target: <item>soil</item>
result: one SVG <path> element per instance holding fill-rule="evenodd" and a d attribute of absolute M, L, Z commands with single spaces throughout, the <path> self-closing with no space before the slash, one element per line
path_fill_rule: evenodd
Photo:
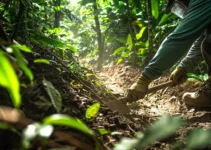
<path fill-rule="evenodd" d="M 211 125 L 211 108 L 198 108 L 194 107 L 186 106 L 182 99 L 183 94 L 187 92 L 194 92 L 198 91 L 203 84 L 203 82 L 195 80 L 188 80 L 187 82 L 182 84 L 178 86 L 169 87 L 161 90 L 154 93 L 151 93 L 144 97 L 144 98 L 133 104 L 130 107 L 133 113 L 139 116 L 147 116 L 153 120 L 153 117 L 157 117 L 161 116 L 165 114 L 176 115 L 182 116 L 183 119 L 187 121 L 188 125 L 178 131 L 177 131 L 176 135 L 173 139 L 163 142 L 157 142 L 146 149 L 168 149 L 169 145 L 172 141 L 178 141 L 185 142 L 187 134 L 190 130 L 197 128 L 209 129 Z M 119 93 L 120 95 L 124 95 L 125 91 L 137 80 L 141 73 L 141 69 L 135 69 L 129 66 L 119 65 L 112 66 L 108 66 L 104 68 L 104 70 L 100 75 L 106 86 L 111 89 L 114 94 Z M 158 79 L 152 82 L 149 87 L 152 87 L 161 83 L 163 83 L 169 80 L 169 73 L 166 73 Z M 209 147 L 205 149 L 210 149 Z"/>
<path fill-rule="evenodd" d="M 10 131 L 0 130 L 1 136 L 0 149 L 20 149 L 21 134 L 26 126 L 30 123 L 35 122 L 42 122 L 43 117 L 58 113 L 52 104 L 43 84 L 43 79 L 49 80 L 62 96 L 62 109 L 60 113 L 75 117 L 81 120 L 91 129 L 95 132 L 95 136 L 91 137 L 75 129 L 64 127 L 55 127 L 54 133 L 45 145 L 41 140 L 35 139 L 31 144 L 31 149 L 37 149 L 42 150 L 53 148 L 62 148 L 80 150 L 93 150 L 97 147 L 101 150 L 108 150 L 113 149 L 116 144 L 118 144 L 123 137 L 127 137 L 132 138 L 137 131 L 145 131 L 148 125 L 164 114 L 176 115 L 180 115 L 190 123 L 187 126 L 177 131 L 175 136 L 168 140 L 153 143 L 148 149 L 166 149 L 172 141 L 184 141 L 189 130 L 200 127 L 205 128 L 209 128 L 211 124 L 210 119 L 210 109 L 189 108 L 182 102 L 182 95 L 186 92 L 197 91 L 202 82 L 188 82 L 180 86 L 167 88 L 154 93 L 148 94 L 144 99 L 140 100 L 136 103 L 129 105 L 134 115 L 129 117 L 110 110 L 104 103 L 124 95 L 124 92 L 136 81 L 140 74 L 141 70 L 122 65 L 116 65 L 104 67 L 103 71 L 97 75 L 93 72 L 85 68 L 81 68 L 84 72 L 80 72 L 69 71 L 68 62 L 62 61 L 53 54 L 40 47 L 35 45 L 33 49 L 34 53 L 25 55 L 28 61 L 28 65 L 34 74 L 35 78 L 33 84 L 30 84 L 27 77 L 23 75 L 19 78 L 22 84 L 21 90 L 23 103 L 20 109 L 24 115 L 17 123 L 10 121 L 14 117 L 9 115 L 7 118 L 0 118 L 0 120 L 11 123 L 17 129 L 19 134 L 14 133 Z M 87 108 L 98 101 L 101 105 L 98 115 L 91 119 L 87 119 L 85 115 Z M 8 96 L 2 88 L 0 95 L 2 100 L 0 105 L 12 107 L 12 103 Z M 36 64 L 32 60 L 43 57 L 50 60 L 51 64 Z M 166 74 L 154 82 L 149 86 L 153 86 L 168 81 L 168 74 Z M 110 132 L 107 134 L 100 134 L 99 129 Z M 88 76 L 83 76 L 83 74 L 88 74 Z M 8 141 L 6 137 L 11 138 Z"/>

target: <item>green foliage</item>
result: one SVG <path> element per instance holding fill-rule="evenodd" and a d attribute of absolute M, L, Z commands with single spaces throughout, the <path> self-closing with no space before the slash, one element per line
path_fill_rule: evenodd
<path fill-rule="evenodd" d="M 61 95 L 57 89 L 55 88 L 51 82 L 46 80 L 47 79 L 43 79 L 42 84 L 43 82 L 44 87 L 50 98 L 53 105 L 57 111 L 58 112 L 60 112 L 62 107 L 62 100 Z"/>
<path fill-rule="evenodd" d="M 53 132 L 53 126 L 51 125 L 47 125 L 38 123 L 34 123 L 29 125 L 24 129 L 22 135 L 23 133 L 22 140 L 22 148 L 25 149 L 29 149 L 31 144 L 30 143 L 31 141 L 37 137 L 43 139 L 48 139 L 51 135 Z"/>
<path fill-rule="evenodd" d="M 7 89 L 7 90 L 9 93 L 14 105 L 14 107 L 19 108 L 21 104 L 20 86 L 20 84 L 17 76 L 13 67 L 6 56 L 6 54 L 0 50 L 0 60 L 4 63 L 0 63 L 0 85 Z"/>
<path fill-rule="evenodd" d="M 69 49 L 74 52 L 78 51 L 77 50 L 75 47 L 67 43 L 63 42 L 62 41 L 51 38 L 48 37 L 40 34 L 33 31 L 30 32 L 30 37 L 33 41 L 38 42 L 38 43 L 43 45 L 44 46 L 48 47 L 49 46 L 53 46 L 54 48 L 63 49 Z"/>
<path fill-rule="evenodd" d="M 26 75 L 27 75 L 31 82 L 34 78 L 33 73 L 31 71 L 27 66 L 23 56 L 20 52 L 19 49 L 20 49 L 26 52 L 31 52 L 31 50 L 25 46 L 17 45 L 12 45 L 11 48 L 13 49 L 13 53 L 15 56 L 17 60 L 19 66 L 23 71 L 25 74 Z"/>
<path fill-rule="evenodd" d="M 92 105 L 91 105 L 86 111 L 85 115 L 87 119 L 90 119 L 96 116 L 100 108 L 100 103 L 96 103 Z"/>
<path fill-rule="evenodd" d="M 76 118 L 71 117 L 66 115 L 59 114 L 56 114 L 49 116 L 45 118 L 44 118 L 43 122 L 47 124 L 59 125 L 64 126 L 65 126 L 76 129 L 89 135 L 93 135 L 94 134 L 92 130 L 91 130 L 80 120 Z"/>
<path fill-rule="evenodd" d="M 194 79 L 192 80 L 205 81 L 209 78 L 209 77 L 207 73 L 203 74 L 197 74 L 199 75 L 192 73 L 187 73 L 188 79 L 190 80 Z"/>
<path fill-rule="evenodd" d="M 136 33 L 136 38 L 137 40 L 141 39 L 146 28 L 147 27 L 142 27 L 139 33 L 137 35 Z"/>
<path fill-rule="evenodd" d="M 151 3 L 152 10 L 152 14 L 155 19 L 158 19 L 159 15 L 159 5 L 158 0 L 152 0 Z"/>
<path fill-rule="evenodd" d="M 151 144 L 155 141 L 157 141 L 162 140 L 167 138 L 177 131 L 182 126 L 183 126 L 185 122 L 179 117 L 177 116 L 173 116 L 163 115 L 160 120 L 156 121 L 150 128 L 149 126 L 146 133 L 143 133 L 139 132 L 136 134 L 136 138 L 131 139 L 127 138 L 123 138 L 120 142 L 114 149 L 115 150 L 126 150 L 143 149 Z M 195 129 L 191 131 L 190 130 L 186 140 L 187 141 L 176 142 L 172 144 L 169 148 L 172 149 L 204 149 L 211 144 L 210 137 L 211 139 L 211 130 L 209 129 Z"/>
<path fill-rule="evenodd" d="M 100 134 L 101 135 L 105 135 L 110 133 L 111 132 L 105 129 L 98 129 L 98 131 Z"/>
<path fill-rule="evenodd" d="M 46 64 L 50 64 L 50 61 L 46 59 L 36 59 L 35 58 L 34 63 L 41 63 Z"/>
<path fill-rule="evenodd" d="M 203 149 L 210 145 L 211 143 L 210 139 L 211 137 L 211 129 L 203 130 L 205 129 L 196 129 L 192 131 L 189 135 L 189 137 L 187 141 L 187 148 L 190 149 Z"/>
<path fill-rule="evenodd" d="M 145 134 L 141 133 L 137 133 L 136 138 L 133 139 L 123 138 L 120 143 L 113 149 L 116 150 L 128 150 L 139 149 L 144 148 L 144 147 L 149 145 L 153 142 L 157 140 L 161 140 L 171 135 L 184 124 L 183 120 L 179 117 L 177 116 L 172 117 L 167 115 L 164 115 L 161 119 L 154 123 L 152 127 L 149 127 L 147 133 Z"/>

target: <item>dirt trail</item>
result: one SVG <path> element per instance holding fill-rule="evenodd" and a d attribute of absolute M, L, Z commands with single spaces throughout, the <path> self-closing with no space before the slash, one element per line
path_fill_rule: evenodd
<path fill-rule="evenodd" d="M 132 109 L 133 112 L 138 115 L 143 115 L 151 117 L 156 116 L 160 116 L 164 114 L 177 115 L 181 115 L 189 124 L 184 128 L 179 131 L 178 136 L 180 140 L 185 138 L 187 132 L 192 129 L 197 128 L 209 128 L 211 125 L 211 109 L 207 108 L 198 108 L 190 107 L 186 106 L 182 100 L 182 95 L 186 92 L 193 92 L 198 90 L 202 84 L 201 82 L 197 81 L 188 81 L 180 86 L 174 87 L 169 87 L 165 89 L 158 91 L 155 93 L 148 94 L 145 98 L 140 100 L 136 103 Z M 100 75 L 105 85 L 109 88 L 117 95 L 118 91 L 121 96 L 129 86 L 136 81 L 139 76 L 141 71 L 137 69 L 134 69 L 130 67 L 126 67 L 122 65 L 117 65 L 110 67 L 105 67 L 104 71 Z M 153 81 L 150 86 L 158 85 L 156 84 L 162 83 L 168 80 L 169 75 L 167 74 L 157 80 Z M 161 147 L 158 149 L 162 149 Z"/>

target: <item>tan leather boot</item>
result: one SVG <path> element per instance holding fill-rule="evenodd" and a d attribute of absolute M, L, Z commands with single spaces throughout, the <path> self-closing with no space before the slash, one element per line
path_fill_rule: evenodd
<path fill-rule="evenodd" d="M 187 105 L 199 107 L 211 107 L 211 80 L 209 79 L 201 89 L 197 92 L 187 93 L 189 92 L 185 93 L 184 92 L 183 99 L 184 101 Z"/>
<path fill-rule="evenodd" d="M 147 89 L 148 91 L 148 86 L 152 80 L 149 79 L 143 75 L 141 75 L 137 81 L 138 82 L 134 83 L 127 91 L 126 94 L 125 98 L 126 96 L 126 101 L 131 103 L 136 101 L 144 97 L 146 93 Z"/>

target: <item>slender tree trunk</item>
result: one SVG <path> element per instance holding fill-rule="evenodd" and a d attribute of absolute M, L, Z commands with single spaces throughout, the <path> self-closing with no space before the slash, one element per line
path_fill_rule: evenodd
<path fill-rule="evenodd" d="M 60 25 L 60 19 L 61 11 L 56 10 L 54 14 L 54 28 L 58 28 Z M 55 6 L 59 7 L 61 5 L 61 1 L 59 0 L 54 0 L 54 6 Z"/>
<path fill-rule="evenodd" d="M 149 52 L 149 59 L 151 59 L 153 55 L 153 39 L 152 24 L 152 11 L 151 4 L 151 0 L 147 0 L 148 15 L 148 38 L 149 44 L 148 48 Z"/>
<path fill-rule="evenodd" d="M 97 69 L 100 70 L 102 69 L 103 59 L 104 49 L 104 45 L 103 34 L 102 36 L 99 20 L 98 15 L 97 0 L 94 0 L 93 3 L 94 14 L 95 24 L 95 30 L 97 33 L 98 49 L 98 60 Z"/>
<path fill-rule="evenodd" d="M 132 40 L 132 50 L 131 48 L 132 54 L 132 66 L 135 67 L 136 66 L 137 58 L 137 49 L 135 45 L 136 38 L 135 40 L 135 34 L 132 27 L 132 22 L 131 11 L 129 5 L 129 0 L 126 0 L 127 11 L 128 19 L 128 24 L 129 30 Z"/>
<path fill-rule="evenodd" d="M 14 30 L 12 36 L 11 37 L 11 41 L 16 38 L 16 37 L 18 33 L 19 31 L 20 33 L 21 28 L 25 27 L 24 26 L 24 21 L 23 23 L 24 18 L 24 14 L 26 9 L 25 8 L 24 4 L 23 4 L 21 0 L 19 6 L 19 11 L 14 24 L 15 24 Z"/>

